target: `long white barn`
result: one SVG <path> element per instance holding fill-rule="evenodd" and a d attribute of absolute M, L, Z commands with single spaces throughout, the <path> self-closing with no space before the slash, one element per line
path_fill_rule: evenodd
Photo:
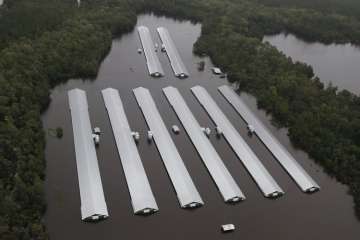
<path fill-rule="evenodd" d="M 152 97 L 148 89 L 141 87 L 132 90 L 144 116 L 149 128 L 153 135 L 153 137 L 166 169 L 175 189 L 178 199 L 182 208 L 192 208 L 200 206 L 204 204 L 190 176 L 178 151 L 164 123 Z"/>
<path fill-rule="evenodd" d="M 302 167 L 282 145 L 271 133 L 263 124 L 251 111 L 241 99 L 230 86 L 225 85 L 218 88 L 220 92 L 225 98 L 248 124 L 252 125 L 255 129 L 255 133 L 275 157 L 297 184 L 304 192 L 312 192 L 316 191 L 320 189 L 319 185 L 314 181 Z"/>
<path fill-rule="evenodd" d="M 190 89 L 192 92 L 203 107 L 207 112 L 214 122 L 222 131 L 224 136 L 229 144 L 242 162 L 245 167 L 253 178 L 263 193 L 265 197 L 277 197 L 283 194 L 284 192 L 276 182 L 257 157 L 237 131 L 236 129 L 227 118 L 216 103 L 204 88 L 200 86 L 196 86 Z"/>
<path fill-rule="evenodd" d="M 131 197 L 131 201 L 135 214 L 149 214 L 158 211 L 158 207 L 156 203 L 155 198 L 152 191 L 135 143 L 130 128 L 120 97 L 118 90 L 111 88 L 102 90 L 102 94 L 112 127 L 117 147 L 126 179 L 129 191 Z"/>
<path fill-rule="evenodd" d="M 173 87 L 167 87 L 162 90 L 184 127 L 186 131 L 201 157 L 216 185 L 222 195 L 225 202 L 237 202 L 245 199 L 244 195 L 231 175 L 213 146 L 205 135 L 200 126 L 178 90 Z"/>
<path fill-rule="evenodd" d="M 74 139 L 76 158 L 78 176 L 81 202 L 81 210 L 82 220 L 93 221 L 109 217 L 105 200 L 95 148 L 92 135 L 92 130 L 88 110 L 88 105 L 85 91 L 78 89 L 72 89 L 68 93 L 69 102 L 72 120 Z"/>
<path fill-rule="evenodd" d="M 148 28 L 144 26 L 139 26 L 138 29 L 139 36 L 141 41 L 146 60 L 147 65 L 148 69 L 150 75 L 156 77 L 160 77 L 164 75 L 164 73 L 157 55 L 155 51 L 155 46 L 151 37 L 151 36 L 150 32 Z"/>
<path fill-rule="evenodd" d="M 183 78 L 190 76 L 182 60 L 174 43 L 167 29 L 163 27 L 158 27 L 157 30 L 162 42 L 169 59 L 171 65 L 176 77 Z"/>

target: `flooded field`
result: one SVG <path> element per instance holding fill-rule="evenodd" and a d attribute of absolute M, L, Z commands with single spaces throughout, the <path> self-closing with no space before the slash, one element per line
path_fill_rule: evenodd
<path fill-rule="evenodd" d="M 279 130 L 273 127 L 264 112 L 257 110 L 255 99 L 247 94 L 240 95 L 249 106 L 322 188 L 320 192 L 309 195 L 302 192 L 258 139 L 247 135 L 246 125 L 235 111 L 217 91 L 217 87 L 227 83 L 227 79 L 222 79 L 211 73 L 212 64 L 208 58 L 200 58 L 192 54 L 192 47 L 201 32 L 201 25 L 186 21 L 182 22 L 167 18 L 148 15 L 139 15 L 137 25 L 149 26 L 154 42 L 161 44 L 155 27 L 163 26 L 168 29 L 190 74 L 190 78 L 182 79 L 175 78 L 166 54 L 159 51 L 158 55 L 165 74 L 162 78 L 149 77 L 144 55 L 136 52 L 141 45 L 136 28 L 132 32 L 114 40 L 110 52 L 101 65 L 97 78 L 93 80 L 71 80 L 53 89 L 51 96 L 52 101 L 48 109 L 43 115 L 44 129 L 63 127 L 65 137 L 57 139 L 48 135 L 46 151 L 47 166 L 46 195 L 48 206 L 45 220 L 51 240 L 78 239 L 157 239 L 190 240 L 204 239 L 208 240 L 229 239 L 277 239 L 281 240 L 326 239 L 357 239 L 360 234 L 360 223 L 354 215 L 352 198 L 347 193 L 347 187 L 331 178 L 303 152 L 295 149 L 291 145 L 284 129 Z M 246 201 L 233 205 L 225 204 L 221 196 L 194 147 L 162 92 L 162 88 L 172 85 L 178 88 L 196 118 L 202 126 L 214 128 L 214 124 L 189 90 L 197 84 L 205 87 L 284 191 L 286 195 L 276 200 L 266 199 L 229 146 L 224 138 L 209 137 L 212 143 L 247 198 Z M 72 128 L 67 96 L 67 91 L 74 88 L 80 88 L 87 91 L 92 126 L 99 126 L 103 132 L 97 153 L 105 196 L 110 216 L 107 220 L 96 223 L 85 223 L 81 221 L 79 189 L 78 185 Z M 131 128 L 141 134 L 142 138 L 137 146 L 160 211 L 147 217 L 134 215 L 123 171 L 109 120 L 100 91 L 108 86 L 119 90 Z M 191 210 L 181 209 L 170 180 L 154 143 L 149 144 L 145 138 L 148 128 L 131 90 L 141 86 L 149 89 L 168 128 L 175 124 L 180 126 L 181 134 L 171 135 L 198 190 L 205 204 L 202 208 Z M 237 228 L 235 232 L 228 234 L 221 233 L 220 225 L 232 222 Z M 205 71 L 199 71 L 197 63 L 205 60 Z"/>

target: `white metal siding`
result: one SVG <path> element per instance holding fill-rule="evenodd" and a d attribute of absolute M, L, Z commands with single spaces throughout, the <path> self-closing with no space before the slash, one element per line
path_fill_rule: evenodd
<path fill-rule="evenodd" d="M 72 120 L 77 168 L 81 201 L 81 208 L 82 220 L 90 220 L 94 216 L 98 216 L 102 218 L 108 217 L 108 212 L 105 200 L 95 148 L 93 140 L 90 120 L 88 110 L 88 105 L 85 91 L 78 89 L 73 89 L 68 92 L 69 102 Z"/>
<path fill-rule="evenodd" d="M 283 167 L 303 191 L 306 192 L 318 190 L 320 189 L 319 185 L 310 177 L 302 167 L 291 155 L 263 124 L 250 110 L 233 89 L 225 85 L 218 88 L 221 93 L 233 107 L 241 116 L 247 123 L 252 125 L 255 129 L 255 133 L 261 140 L 264 144 L 271 152 Z"/>
<path fill-rule="evenodd" d="M 246 199 L 238 186 L 209 140 L 201 129 L 201 127 L 188 107 L 185 101 L 177 89 L 173 87 L 167 87 L 162 90 L 182 123 L 186 131 L 200 155 L 204 163 L 212 177 L 224 199 L 224 201 L 229 202 L 242 200 Z"/>
<path fill-rule="evenodd" d="M 153 212 L 158 211 L 158 208 L 145 171 L 132 135 L 128 121 L 120 98 L 118 90 L 110 88 L 102 90 L 102 94 L 106 108 L 108 113 L 119 154 L 128 186 L 132 204 L 135 214 L 142 214 L 147 213 L 147 211 Z"/>
<path fill-rule="evenodd" d="M 190 176 L 172 139 L 163 121 L 152 97 L 148 89 L 140 87 L 133 90 L 135 96 L 139 106 L 141 109 L 149 127 L 153 134 L 153 138 L 156 144 L 170 178 L 176 191 L 181 207 L 191 207 L 192 204 L 203 205 L 203 202 Z"/>
<path fill-rule="evenodd" d="M 139 36 L 143 47 L 143 49 L 146 59 L 148 70 L 150 75 L 155 76 L 155 74 L 158 74 L 162 76 L 164 75 L 164 73 L 155 50 L 155 46 L 152 39 L 148 28 L 144 26 L 139 26 L 138 29 Z"/>
<path fill-rule="evenodd" d="M 175 76 L 179 77 L 183 74 L 186 78 L 189 74 L 182 60 L 174 43 L 167 29 L 163 27 L 158 27 L 157 30 L 164 46 L 167 54 L 170 61 L 170 63 L 175 74 Z"/>
<path fill-rule="evenodd" d="M 278 185 L 260 161 L 234 127 L 212 98 L 204 88 L 199 86 L 196 86 L 191 89 L 193 93 L 200 103 L 210 116 L 217 126 L 221 128 L 224 136 L 232 148 L 255 181 L 266 197 L 273 197 L 283 193 L 283 191 Z"/>

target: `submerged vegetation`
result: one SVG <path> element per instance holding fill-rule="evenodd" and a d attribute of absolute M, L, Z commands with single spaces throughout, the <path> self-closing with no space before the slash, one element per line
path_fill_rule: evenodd
<path fill-rule="evenodd" d="M 240 83 L 241 90 L 248 91 L 257 97 L 259 106 L 267 110 L 278 124 L 289 128 L 290 138 L 297 146 L 306 151 L 331 174 L 350 186 L 350 191 L 355 200 L 356 213 L 360 216 L 360 97 L 346 91 L 339 92 L 334 86 L 325 86 L 314 75 L 311 67 L 293 61 L 262 40 L 263 34 L 272 34 L 284 31 L 292 32 L 305 39 L 326 42 L 351 42 L 360 45 L 360 22 L 356 15 L 357 5 L 332 5 L 331 9 L 319 11 L 320 7 L 311 8 L 311 1 L 281 0 L 108 0 L 82 0 L 81 8 L 77 8 L 76 0 L 6 0 L 0 11 L 0 87 L 0 197 L 0 239 L 47 239 L 42 219 L 46 207 L 43 190 L 45 166 L 44 153 L 45 144 L 40 115 L 49 102 L 49 91 L 51 87 L 69 78 L 95 77 L 99 64 L 110 48 L 112 37 L 131 30 L 136 22 L 136 14 L 151 11 L 161 14 L 203 22 L 202 34 L 195 46 L 195 53 L 209 55 L 215 63 L 228 72 L 229 79 Z M 336 3 L 343 0 L 330 0 Z"/>

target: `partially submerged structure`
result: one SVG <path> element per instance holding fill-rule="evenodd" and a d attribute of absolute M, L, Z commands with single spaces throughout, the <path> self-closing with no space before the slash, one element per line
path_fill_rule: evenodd
<path fill-rule="evenodd" d="M 219 91 L 247 123 L 249 127 L 249 131 L 252 127 L 253 131 L 252 132 L 256 134 L 273 155 L 293 179 L 301 189 L 305 192 L 312 192 L 316 191 L 320 189 L 319 185 L 312 179 L 302 167 L 282 145 L 263 124 L 251 111 L 231 87 L 225 85 L 218 88 Z"/>
<path fill-rule="evenodd" d="M 225 202 L 237 202 L 246 198 L 231 175 L 218 154 L 208 139 L 203 132 L 198 122 L 193 115 L 182 96 L 176 88 L 172 87 L 167 87 L 162 90 L 184 127 L 192 142 L 196 148 L 221 194 Z"/>
<path fill-rule="evenodd" d="M 156 77 L 160 77 L 164 75 L 164 72 L 162 68 L 154 47 L 155 46 L 151 37 L 150 32 L 148 28 L 144 26 L 139 26 L 138 29 L 139 36 L 142 44 L 143 50 L 145 54 L 146 61 L 148 69 L 150 75 Z"/>
<path fill-rule="evenodd" d="M 215 75 L 219 75 L 223 73 L 222 72 L 221 69 L 217 67 L 213 67 L 212 70 L 212 71 Z"/>
<path fill-rule="evenodd" d="M 221 226 L 221 228 L 222 232 L 231 232 L 235 230 L 235 225 L 233 224 L 225 224 Z"/>
<path fill-rule="evenodd" d="M 283 191 L 276 182 L 257 157 L 224 114 L 216 103 L 204 88 L 200 86 L 196 86 L 190 89 L 192 92 L 203 107 L 207 112 L 216 125 L 221 128 L 223 136 L 225 137 L 227 141 L 239 158 L 243 164 L 255 181 L 263 193 L 265 197 L 277 197 L 283 194 Z"/>
<path fill-rule="evenodd" d="M 170 61 L 170 63 L 174 72 L 175 76 L 180 78 L 184 78 L 189 76 L 189 74 L 183 62 L 169 33 L 167 29 L 163 27 L 158 27 L 157 30 L 163 44 L 163 46 L 162 44 L 164 50 L 167 54 Z"/>
<path fill-rule="evenodd" d="M 110 88 L 102 90 L 102 94 L 112 127 L 117 147 L 126 179 L 130 195 L 133 208 L 135 214 L 149 214 L 158 211 L 158 207 L 145 171 L 142 163 L 134 140 L 130 128 L 120 97 L 118 90 Z"/>
<path fill-rule="evenodd" d="M 78 89 L 72 89 L 68 93 L 69 102 L 72 120 L 74 139 L 76 158 L 81 204 L 81 210 L 82 220 L 92 221 L 107 218 L 108 214 L 107 206 L 105 201 L 96 152 L 93 141 L 92 130 L 88 110 L 88 105 L 85 91 Z"/>
<path fill-rule="evenodd" d="M 150 130 L 152 132 L 152 136 L 157 147 L 169 176 L 172 182 L 181 206 L 184 208 L 192 208 L 200 206 L 204 204 L 190 176 L 178 151 L 157 108 L 153 99 L 148 89 L 140 87 L 133 90 L 135 97 Z"/>

